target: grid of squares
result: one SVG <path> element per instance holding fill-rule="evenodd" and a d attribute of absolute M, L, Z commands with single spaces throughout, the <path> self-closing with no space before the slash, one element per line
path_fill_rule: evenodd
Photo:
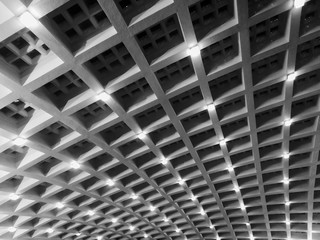
<path fill-rule="evenodd" d="M 308 0 L 302 8 L 295 8 L 292 1 L 193 0 L 153 1 L 123 0 L 119 1 L 87 0 L 68 1 L 44 6 L 38 1 L 15 0 L 15 7 L 2 1 L 15 15 L 19 14 L 17 7 L 43 13 L 37 25 L 19 30 L 0 42 L 0 93 L 0 114 L 0 239 L 32 239 L 101 240 L 105 239 L 236 240 L 314 240 L 320 238 L 318 206 L 320 202 L 319 151 L 320 142 L 319 123 L 319 73 L 320 40 L 319 3 L 315 0 Z M 53 66 L 49 73 L 38 67 L 42 57 L 47 56 Z M 195 55 L 187 53 L 187 47 L 197 39 L 200 51 Z M 62 45 L 71 51 L 72 62 L 61 62 L 66 57 Z M 111 27 L 115 30 L 114 35 L 107 34 Z M 8 23 L 2 23 L 0 29 L 4 29 Z"/>
<path fill-rule="evenodd" d="M 37 64 L 41 57 L 47 55 L 50 50 L 34 33 L 26 28 L 21 30 L 2 41 L 0 47 L 0 57 L 3 62 L 4 67 L 7 67 L 18 73 L 19 76 L 23 76 L 30 73 Z"/>
<path fill-rule="evenodd" d="M 46 27 L 52 29 L 65 45 L 67 45 L 72 52 L 79 50 L 85 44 L 88 39 L 98 34 L 109 27 L 110 27 L 110 23 L 107 17 L 104 12 L 99 5 L 97 0 L 78 0 L 74 1 L 71 1 L 50 12 L 45 16 L 40 19 Z"/>

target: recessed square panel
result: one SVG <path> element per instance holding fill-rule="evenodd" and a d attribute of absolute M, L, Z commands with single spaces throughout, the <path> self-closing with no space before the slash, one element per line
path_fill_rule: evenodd
<path fill-rule="evenodd" d="M 52 33 L 57 35 L 64 44 L 73 52 L 78 50 L 85 45 L 87 40 L 106 29 L 111 25 L 107 17 L 102 9 L 99 4 L 97 0 L 76 0 L 72 1 L 69 1 L 40 19 L 42 23 L 52 31 Z"/>
<path fill-rule="evenodd" d="M 258 133 L 258 140 L 259 144 L 265 144 L 269 142 L 281 140 L 283 137 L 283 130 L 282 126 L 277 127 L 273 128 L 272 128 L 262 131 Z"/>
<path fill-rule="evenodd" d="M 90 128 L 96 125 L 100 122 L 109 118 L 111 120 L 110 121 L 116 118 L 117 116 L 108 105 L 107 105 L 102 101 L 98 101 L 93 103 L 81 109 L 75 113 L 73 115 L 74 118 L 83 124 L 86 128 Z"/>
<path fill-rule="evenodd" d="M 17 72 L 22 77 L 27 75 L 31 73 L 34 67 L 35 67 L 42 56 L 46 56 L 50 51 L 48 47 L 32 32 L 25 28 L 12 35 L 1 42 L 0 47 L 0 57 L 6 64 L 10 68 Z"/>
<path fill-rule="evenodd" d="M 194 109 L 201 107 L 203 101 L 203 97 L 199 87 L 196 87 L 177 96 L 170 99 L 170 102 L 177 115 L 182 114 L 180 113 L 185 113 Z"/>
<path fill-rule="evenodd" d="M 200 129 L 204 127 L 210 126 L 211 122 L 210 117 L 208 113 L 209 112 L 205 110 L 185 118 L 181 120 L 181 122 L 187 133 L 191 133 L 192 132 Z"/>
<path fill-rule="evenodd" d="M 165 157 L 178 155 L 179 153 L 183 153 L 187 151 L 185 145 L 182 140 L 179 140 L 179 141 L 171 143 L 170 144 L 165 146 L 161 148 L 161 151 Z"/>
<path fill-rule="evenodd" d="M 285 2 L 285 0 L 248 0 L 248 5 L 249 17 L 251 17 L 254 15 L 261 13 L 265 10 L 267 10 L 273 7 L 278 4 Z"/>
<path fill-rule="evenodd" d="M 294 122 L 290 127 L 290 136 L 296 136 L 302 134 L 310 133 L 315 131 L 317 122 L 318 122 L 318 117 L 314 117 L 312 118 L 302 119 L 302 120 Z"/>
<path fill-rule="evenodd" d="M 130 155 L 133 155 L 136 151 L 138 154 L 139 149 L 140 149 L 146 145 L 139 139 L 135 139 L 133 140 L 132 140 L 119 146 L 118 148 L 121 154 L 126 157 Z"/>
<path fill-rule="evenodd" d="M 256 124 L 259 129 L 259 127 L 268 126 L 272 126 L 272 124 L 279 122 L 283 119 L 283 107 L 281 106 L 273 108 L 260 112 L 256 114 Z"/>
<path fill-rule="evenodd" d="M 123 43 L 120 43 L 115 46 L 97 55 L 86 62 L 84 64 L 96 77 L 103 86 L 107 85 L 113 80 L 125 73 L 135 65 L 135 62 L 126 48 Z"/>
<path fill-rule="evenodd" d="M 250 37 L 251 55 L 254 55 L 259 52 L 273 44 L 274 44 L 282 38 L 284 38 L 286 32 L 288 17 L 288 12 L 285 12 L 278 15 L 276 15 L 255 25 L 250 27 L 249 29 L 250 33 Z"/>
<path fill-rule="evenodd" d="M 306 115 L 318 110 L 319 108 L 319 95 L 314 95 L 309 97 L 308 97 L 298 100 L 297 100 L 292 103 L 291 116 L 293 117 Z"/>
<path fill-rule="evenodd" d="M 180 88 L 193 81 L 196 79 L 192 79 L 194 75 L 194 71 L 191 59 L 190 57 L 186 57 L 161 69 L 156 72 L 155 73 L 159 81 L 164 92 L 168 92 L 179 89 Z"/>
<path fill-rule="evenodd" d="M 165 144 L 165 142 L 179 137 L 179 135 L 176 131 L 176 130 L 172 124 L 166 126 L 149 133 L 150 138 L 151 138 L 155 145 L 164 144 Z"/>
<path fill-rule="evenodd" d="M 115 142 L 122 141 L 126 139 L 126 135 L 128 137 L 129 133 L 130 135 L 131 130 L 124 122 L 120 122 L 103 130 L 99 133 L 97 134 L 101 136 L 106 143 L 111 144 Z"/>
<path fill-rule="evenodd" d="M 8 124 L 12 126 L 14 128 L 18 128 L 26 124 L 29 119 L 31 118 L 35 111 L 36 110 L 27 103 L 21 100 L 17 99 L 15 101 L 0 109 L 0 114 L 1 118 L 0 123 L 4 124 Z"/>
<path fill-rule="evenodd" d="M 212 96 L 214 100 L 223 98 L 234 94 L 240 91 L 244 90 L 244 86 L 242 82 L 242 74 L 241 69 L 234 71 L 218 78 L 214 79 L 209 82 L 209 86 L 211 91 Z"/>
<path fill-rule="evenodd" d="M 184 41 L 179 21 L 175 13 L 174 15 L 170 16 L 154 25 L 140 32 L 136 35 L 136 39 L 148 62 L 151 63 L 158 58 L 171 49 L 175 47 Z"/>
<path fill-rule="evenodd" d="M 284 95 L 284 82 L 279 82 L 281 83 L 274 84 L 272 85 L 254 92 L 254 99 L 255 107 L 258 109 L 273 104 L 283 101 L 285 96 Z"/>
<path fill-rule="evenodd" d="M 129 111 L 140 107 L 146 104 L 151 101 L 156 98 L 155 97 L 153 92 L 146 79 L 142 78 L 120 89 L 112 94 L 114 97 L 123 108 L 125 111 Z"/>
<path fill-rule="evenodd" d="M 115 2 L 124 19 L 128 25 L 129 25 L 131 21 L 142 13 L 146 11 L 160 1 L 158 0 L 142 0 L 138 1 L 134 0 L 116 0 Z"/>
<path fill-rule="evenodd" d="M 220 120 L 231 118 L 235 117 L 246 112 L 246 102 L 244 97 L 242 96 L 240 97 L 239 97 L 223 103 L 217 106 L 216 107 L 218 116 Z"/>
<path fill-rule="evenodd" d="M 194 4 L 189 7 L 189 10 L 196 36 L 199 41 L 208 34 L 215 29 L 226 23 L 228 21 L 234 18 L 234 5 L 232 0 L 201 0 Z"/>
<path fill-rule="evenodd" d="M 251 147 L 252 147 L 251 139 L 250 136 L 244 136 L 239 138 L 238 138 L 227 142 L 227 147 L 229 152 L 231 153 L 236 152 L 243 149 L 247 149 Z"/>
<path fill-rule="evenodd" d="M 317 70 L 309 72 L 308 72 L 297 77 L 297 78 L 294 83 L 293 94 L 295 96 L 302 96 L 300 95 L 311 93 L 311 92 L 319 90 L 320 86 L 320 82 L 316 80 L 319 78 L 320 74 L 320 70 L 318 68 Z"/>
<path fill-rule="evenodd" d="M 215 133 L 214 129 L 210 129 L 205 131 L 204 131 L 191 136 L 190 135 L 190 139 L 194 147 L 199 147 L 211 144 L 213 142 L 217 141 L 217 137 Z"/>
<path fill-rule="evenodd" d="M 86 140 L 82 140 L 68 147 L 62 151 L 62 154 L 72 157 L 74 159 L 76 159 L 82 156 L 82 155 L 87 153 L 95 147 L 95 144 L 90 141 Z"/>
<path fill-rule="evenodd" d="M 33 140 L 42 144 L 46 145 L 50 147 L 54 147 L 57 144 L 61 142 L 61 140 L 69 134 L 73 132 L 71 128 L 64 124 L 60 122 L 56 122 L 45 128 L 40 131 L 34 135 L 32 137 Z"/>
<path fill-rule="evenodd" d="M 269 57 L 263 59 L 252 64 L 252 77 L 253 85 L 257 85 L 271 80 L 273 79 L 284 75 L 284 72 L 286 52 L 281 52 L 276 54 Z"/>
<path fill-rule="evenodd" d="M 17 168 L 21 162 L 25 157 L 27 154 L 29 150 L 29 148 L 25 146 L 19 147 L 21 146 L 13 146 L 9 148 L 8 148 L 1 152 L 0 151 L 0 156 L 2 160 L 0 164 L 1 166 L 8 167 L 12 167 Z"/>
<path fill-rule="evenodd" d="M 201 54 L 205 70 L 207 74 L 216 70 L 239 55 L 238 38 L 237 34 L 230 36 L 223 39 L 208 46 L 208 47 L 204 48 L 201 50 Z"/>
<path fill-rule="evenodd" d="M 320 5 L 319 1 L 315 0 L 311 0 L 306 2 L 304 6 L 302 7 L 300 23 L 300 35 L 304 35 L 314 30 L 319 29 L 320 25 Z"/>
<path fill-rule="evenodd" d="M 298 69 L 304 66 L 309 65 L 313 65 L 317 63 L 319 61 L 320 57 L 320 37 L 318 37 L 316 38 L 311 40 L 300 44 L 298 45 L 296 59 L 296 68 Z"/>
<path fill-rule="evenodd" d="M 223 132 L 225 137 L 228 137 L 237 135 L 242 134 L 249 131 L 249 129 L 248 122 L 246 118 L 242 118 L 244 119 L 241 119 L 228 123 L 224 125 L 222 125 L 222 130 Z"/>
<path fill-rule="evenodd" d="M 165 111 L 162 106 L 158 104 L 158 105 L 152 107 L 134 116 L 134 118 L 142 129 L 151 128 L 157 128 L 159 124 L 161 124 L 169 120 L 169 117 L 167 116 Z"/>
<path fill-rule="evenodd" d="M 35 91 L 34 93 L 41 98 L 48 101 L 52 102 L 58 109 L 62 110 L 64 107 L 71 99 L 76 97 L 85 91 L 89 88 L 78 75 L 76 75 L 73 71 L 69 71 L 47 83 Z"/>

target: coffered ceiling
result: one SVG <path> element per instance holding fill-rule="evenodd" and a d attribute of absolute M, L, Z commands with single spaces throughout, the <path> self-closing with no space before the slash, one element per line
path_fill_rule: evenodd
<path fill-rule="evenodd" d="M 111 240 L 145 239 L 168 240 L 320 240 L 320 167 L 319 163 L 320 137 L 319 127 L 320 65 L 320 0 L 261 0 L 17 0 L 0 0 L 0 239 Z"/>

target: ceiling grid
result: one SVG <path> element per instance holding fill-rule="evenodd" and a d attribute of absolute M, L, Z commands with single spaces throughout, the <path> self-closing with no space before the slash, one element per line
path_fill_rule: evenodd
<path fill-rule="evenodd" d="M 186 0 L 10 0 L 1 0 L 0 51 L 0 239 L 32 239 L 101 240 L 105 239 L 242 240 L 317 240 L 320 236 L 318 211 L 319 199 L 319 148 L 320 4 L 317 0 Z"/>

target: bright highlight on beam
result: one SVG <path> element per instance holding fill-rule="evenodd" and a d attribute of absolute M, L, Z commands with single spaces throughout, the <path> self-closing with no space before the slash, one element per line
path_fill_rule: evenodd
<path fill-rule="evenodd" d="M 114 186 L 115 184 L 115 183 L 112 179 L 108 179 L 106 182 L 107 185 L 110 186 Z"/>
<path fill-rule="evenodd" d="M 53 233 L 54 230 L 52 228 L 48 228 L 47 231 L 47 233 Z"/>
<path fill-rule="evenodd" d="M 131 196 L 131 200 L 132 199 L 134 200 L 138 198 L 138 195 L 134 194 L 132 194 Z"/>
<path fill-rule="evenodd" d="M 12 233 L 16 231 L 17 229 L 14 227 L 10 227 L 9 226 L 8 231 Z"/>
<path fill-rule="evenodd" d="M 190 197 L 191 200 L 194 201 L 198 198 L 197 197 L 193 195 L 193 196 Z"/>
<path fill-rule="evenodd" d="M 222 139 L 224 140 L 221 140 L 219 141 L 220 145 L 225 145 L 226 144 L 226 140 Z"/>
<path fill-rule="evenodd" d="M 240 204 L 240 207 L 242 211 L 246 210 L 245 206 L 242 204 Z"/>
<path fill-rule="evenodd" d="M 227 169 L 229 172 L 233 171 L 233 167 L 232 166 L 228 166 Z"/>
<path fill-rule="evenodd" d="M 214 110 L 215 109 L 215 105 L 213 103 L 208 105 L 207 106 L 207 110 L 210 112 Z"/>
<path fill-rule="evenodd" d="M 192 57 L 196 57 L 200 55 L 200 49 L 198 45 L 196 45 L 192 47 L 187 50 L 187 54 L 191 56 Z"/>
<path fill-rule="evenodd" d="M 285 203 L 286 206 L 290 206 L 291 203 L 288 201 L 286 202 Z"/>
<path fill-rule="evenodd" d="M 103 101 L 105 102 L 109 100 L 110 99 L 110 95 L 104 91 L 102 92 L 99 94 L 98 93 L 98 98 Z"/>
<path fill-rule="evenodd" d="M 145 232 L 144 237 L 145 238 L 149 237 L 148 236 Z"/>
<path fill-rule="evenodd" d="M 305 2 L 305 0 L 295 0 L 294 2 L 294 6 L 295 8 L 299 8 L 303 6 L 304 6 Z"/>
<path fill-rule="evenodd" d="M 211 229 L 213 229 L 214 227 L 211 223 L 209 227 Z"/>
<path fill-rule="evenodd" d="M 30 28 L 34 27 L 39 25 L 39 21 L 29 12 L 25 12 L 21 15 L 20 15 L 19 19 L 20 21 L 25 27 Z"/>
<path fill-rule="evenodd" d="M 90 216 L 92 216 L 96 213 L 92 210 L 90 210 L 86 213 Z"/>
<path fill-rule="evenodd" d="M 201 208 L 200 213 L 203 217 L 205 215 L 205 211 L 202 209 Z"/>
<path fill-rule="evenodd" d="M 246 222 L 246 226 L 250 226 L 250 223 Z"/>
<path fill-rule="evenodd" d="M 80 168 L 80 164 L 76 161 L 72 161 L 70 164 L 70 167 L 74 169 L 79 169 Z"/>
<path fill-rule="evenodd" d="M 113 218 L 111 219 L 112 223 L 115 223 L 119 220 L 117 218 Z"/>
<path fill-rule="evenodd" d="M 284 126 L 288 126 L 287 127 L 291 125 L 293 121 L 292 119 L 288 119 L 284 121 Z"/>
<path fill-rule="evenodd" d="M 178 233 L 181 231 L 178 227 L 175 231 Z"/>
<path fill-rule="evenodd" d="M 17 146 L 24 146 L 26 142 L 26 139 L 19 137 L 17 137 L 17 138 L 13 140 L 13 144 Z"/>
<path fill-rule="evenodd" d="M 287 185 L 288 183 L 289 185 L 289 179 L 288 178 L 284 178 L 283 181 L 283 183 Z"/>
<path fill-rule="evenodd" d="M 163 220 L 164 222 L 168 222 L 170 220 L 168 218 L 164 217 Z"/>
<path fill-rule="evenodd" d="M 138 134 L 138 138 L 142 140 L 143 139 L 147 136 L 146 135 L 144 132 L 140 132 L 142 133 Z"/>
<path fill-rule="evenodd" d="M 64 207 L 64 204 L 61 202 L 57 202 L 56 204 L 56 208 L 60 209 Z"/>
<path fill-rule="evenodd" d="M 161 160 L 161 162 L 164 166 L 165 165 L 168 163 L 168 159 L 164 158 Z"/>
<path fill-rule="evenodd" d="M 10 193 L 9 195 L 9 199 L 13 201 L 15 201 L 19 199 L 20 197 L 20 196 L 14 193 Z"/>
<path fill-rule="evenodd" d="M 284 153 L 283 156 L 284 159 L 289 159 L 290 158 L 290 154 L 288 153 Z"/>
<path fill-rule="evenodd" d="M 239 191 L 240 193 L 240 191 L 239 187 L 235 186 L 234 189 L 234 191 L 238 193 Z"/>
<path fill-rule="evenodd" d="M 297 75 L 295 71 L 294 73 L 289 74 L 287 77 L 287 81 L 294 81 L 295 80 Z"/>
<path fill-rule="evenodd" d="M 183 185 L 185 182 L 185 180 L 183 179 L 178 179 L 178 183 L 179 185 Z"/>
<path fill-rule="evenodd" d="M 79 236 L 82 234 L 79 232 L 74 235 Z"/>
<path fill-rule="evenodd" d="M 150 206 L 150 210 L 151 212 L 155 211 L 156 207 L 152 206 Z"/>
<path fill-rule="evenodd" d="M 97 236 L 97 240 L 102 240 L 102 236 Z"/>
<path fill-rule="evenodd" d="M 133 231 L 135 227 L 133 226 L 129 226 L 130 231 Z"/>

